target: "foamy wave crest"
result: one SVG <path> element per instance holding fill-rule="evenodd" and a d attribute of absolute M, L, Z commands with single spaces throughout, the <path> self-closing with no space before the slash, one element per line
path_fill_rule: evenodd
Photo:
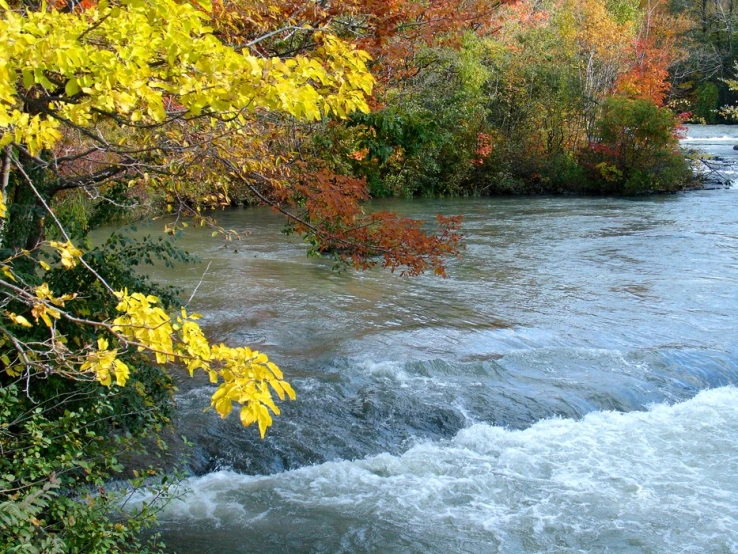
<path fill-rule="evenodd" d="M 699 137 L 686 137 L 681 139 L 681 142 L 734 142 L 738 141 L 738 136 L 721 135 L 723 136 Z"/>
<path fill-rule="evenodd" d="M 271 476 L 250 477 L 224 471 L 189 480 L 191 496 L 168 507 L 165 516 L 173 530 L 164 534 L 182 552 L 320 551 L 329 552 L 409 551 L 413 552 L 738 552 L 738 388 L 725 387 L 702 392 L 692 399 L 676 405 L 657 405 L 645 412 L 596 412 L 580 420 L 556 419 L 542 421 L 521 432 L 478 423 L 463 430 L 453 440 L 418 444 L 399 456 L 385 454 L 361 460 L 332 462 Z M 196 545 L 199 526 L 221 525 L 229 543 Z"/>

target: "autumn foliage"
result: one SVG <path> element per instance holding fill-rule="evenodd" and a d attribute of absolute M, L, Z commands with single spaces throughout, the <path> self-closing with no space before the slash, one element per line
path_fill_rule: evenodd
<path fill-rule="evenodd" d="M 641 190 L 664 190 L 670 187 L 619 188 L 611 185 L 600 187 L 600 174 L 591 173 L 585 159 L 603 147 L 602 122 L 611 98 L 646 101 L 656 108 L 667 105 L 671 89 L 669 68 L 684 55 L 679 41 L 685 22 L 672 14 L 666 2 L 640 2 L 633 0 L 554 0 L 541 2 L 519 2 L 500 7 L 495 16 L 496 27 L 493 35 L 475 35 L 462 42 L 460 59 L 444 67 L 442 49 L 416 59 L 430 61 L 413 82 L 414 90 L 405 85 L 402 98 L 407 107 L 433 103 L 440 108 L 439 117 L 457 118 L 458 126 L 446 124 L 443 131 L 455 133 L 448 140 L 457 146 L 464 144 L 464 160 L 444 158 L 444 167 L 456 167 L 455 173 L 437 179 L 436 190 L 440 190 L 440 181 L 457 181 L 456 191 L 482 193 L 598 192 L 603 190 L 632 193 Z M 684 184 L 683 172 L 672 173 L 677 188 Z M 673 147 L 662 143 L 665 156 L 677 156 Z M 429 87 L 433 70 L 438 72 L 436 90 Z M 678 120 L 668 117 L 673 130 Z M 405 100 L 415 94 L 419 101 Z"/>

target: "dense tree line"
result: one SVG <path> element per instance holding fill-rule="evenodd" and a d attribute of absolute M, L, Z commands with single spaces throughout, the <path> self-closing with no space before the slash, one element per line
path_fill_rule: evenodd
<path fill-rule="evenodd" d="M 678 127 L 689 116 L 668 107 L 673 95 L 670 69 L 683 60 L 686 23 L 663 3 L 645 4 L 635 0 L 542 1 L 513 3 L 498 10 L 491 33 L 468 32 L 452 44 L 437 44 L 417 49 L 405 64 L 413 71 L 380 90 L 381 107 L 368 114 L 354 114 L 347 123 L 327 130 L 322 140 L 334 146 L 330 162 L 352 175 L 365 177 L 375 195 L 423 195 L 547 193 L 637 193 L 679 190 L 688 184 L 691 175 L 678 146 Z M 622 149 L 638 144 L 638 155 Z"/>

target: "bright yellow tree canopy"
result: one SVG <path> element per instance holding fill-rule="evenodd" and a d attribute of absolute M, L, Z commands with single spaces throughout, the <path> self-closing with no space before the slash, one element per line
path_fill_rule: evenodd
<path fill-rule="evenodd" d="M 194 117 L 206 114 L 222 120 L 262 108 L 314 121 L 331 112 L 341 117 L 355 110 L 368 111 L 365 95 L 370 93 L 374 82 L 365 65 L 369 55 L 328 34 L 315 33 L 321 45 L 311 57 L 299 56 L 285 60 L 257 58 L 246 50 L 239 52 L 221 43 L 206 24 L 207 15 L 191 5 L 167 0 L 131 0 L 113 4 L 103 0 L 97 6 L 82 12 L 66 13 L 49 9 L 19 14 L 5 7 L 0 23 L 3 46 L 0 53 L 0 147 L 14 142 L 34 153 L 53 146 L 59 139 L 62 125 L 88 127 L 104 117 L 139 125 L 162 123 L 173 113 L 180 117 Z"/>

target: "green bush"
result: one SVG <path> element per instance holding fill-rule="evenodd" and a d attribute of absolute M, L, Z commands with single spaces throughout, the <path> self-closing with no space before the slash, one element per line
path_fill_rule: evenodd
<path fill-rule="evenodd" d="M 585 192 L 629 194 L 638 194 L 654 192 L 671 192 L 683 189 L 690 179 L 691 173 L 684 156 L 680 151 L 676 133 L 679 122 L 668 109 L 659 107 L 647 100 L 612 97 L 606 100 L 596 126 L 596 139 L 581 153 L 580 162 L 586 172 L 586 180 L 583 185 Z"/>
<path fill-rule="evenodd" d="M 131 432 L 122 432 L 116 396 L 95 383 L 79 383 L 73 388 L 56 378 L 41 386 L 34 382 L 33 392 L 20 383 L 4 384 L 0 389 L 0 439 L 4 453 L 0 461 L 0 551 L 10 553 L 88 552 L 92 553 L 160 551 L 155 539 L 143 543 L 138 539 L 139 532 L 154 522 L 155 506 L 146 503 L 138 510 L 128 512 L 121 509 L 125 499 L 143 485 L 153 486 L 152 480 L 140 478 L 129 482 L 125 488 L 109 488 L 109 481 L 123 470 L 119 457 L 131 449 L 140 449 L 140 439 L 167 424 L 166 418 L 158 414 L 153 406 L 139 415 L 146 422 Z M 162 495 L 169 495 L 169 482 L 162 476 L 157 488 Z M 150 468 L 151 476 L 158 473 Z"/>
<path fill-rule="evenodd" d="M 0 552 L 16 553 L 89 552 L 94 553 L 159 551 L 155 538 L 141 542 L 139 533 L 154 522 L 157 507 L 145 504 L 132 512 L 121 507 L 132 493 L 144 486 L 156 488 L 159 500 L 171 495 L 169 478 L 164 475 L 174 468 L 159 461 L 167 447 L 158 437 L 168 428 L 174 407 L 172 379 L 165 370 L 134 351 L 124 354 L 126 364 L 135 369 L 126 387 L 108 387 L 78 374 L 75 379 L 61 377 L 62 367 L 46 373 L 38 368 L 16 376 L 11 372 L 0 371 Z M 191 259 L 166 239 L 135 239 L 126 234 L 112 234 L 108 240 L 86 253 L 85 260 L 112 286 L 157 295 L 170 305 L 176 301 L 176 289 L 156 286 L 135 270 L 138 265 L 160 262 L 167 264 Z M 15 277 L 32 287 L 40 284 L 42 277 L 52 290 L 72 290 L 83 291 L 75 300 L 76 313 L 94 314 L 102 321 L 115 317 L 117 300 L 103 290 L 93 276 L 80 265 L 72 269 L 54 268 L 40 275 L 38 261 L 30 257 L 25 264 L 17 263 Z M 10 225 L 0 252 L 10 253 L 23 243 L 23 234 L 44 223 L 33 209 L 35 198 L 22 202 L 17 194 L 12 207 Z M 83 204 L 72 198 L 60 213 L 86 223 L 72 228 L 75 238 L 83 244 L 89 229 L 111 217 L 109 207 L 120 203 Z M 60 319 L 55 328 L 71 348 L 95 341 L 94 330 Z M 12 336 L 28 344 L 49 340 L 37 327 L 14 329 Z M 9 338 L 0 339 L 0 363 L 7 367 L 11 358 L 17 354 Z M 5 299 L 3 308 L 17 310 L 13 300 Z M 119 201 L 121 187 L 111 187 L 110 192 Z M 136 458 L 137 465 L 125 463 Z"/>

